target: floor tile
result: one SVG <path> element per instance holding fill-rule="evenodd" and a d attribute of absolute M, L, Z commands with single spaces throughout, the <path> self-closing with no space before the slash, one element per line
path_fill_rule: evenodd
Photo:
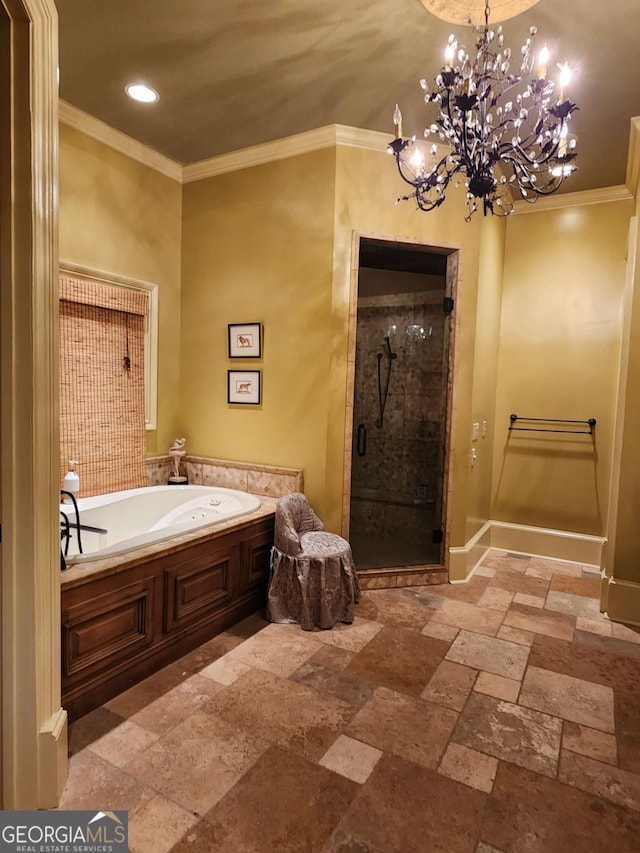
<path fill-rule="evenodd" d="M 213 843 L 211 847 L 197 848 L 185 846 L 175 848 L 174 853 L 192 850 L 199 853 L 209 850 L 224 853 L 257 853 L 271 851 L 279 853 L 314 853 L 321 850 L 360 788 L 357 783 L 289 752 L 273 747 L 259 759 L 226 796 L 205 815 Z"/>
<path fill-rule="evenodd" d="M 512 572 L 520 574 L 524 574 L 529 564 L 531 558 L 524 555 L 511 554 L 504 552 L 500 553 L 495 551 L 483 559 L 482 565 L 490 567 L 503 572 Z"/>
<path fill-rule="evenodd" d="M 580 577 L 580 578 L 557 574 L 552 577 L 550 587 L 550 591 L 555 591 L 569 593 L 599 599 L 600 597 L 600 581 L 599 577 L 591 578 Z"/>
<path fill-rule="evenodd" d="M 612 623 L 607 620 L 596 620 L 580 617 L 576 618 L 576 630 L 590 632 L 604 636 L 612 636 Z"/>
<path fill-rule="evenodd" d="M 475 692 L 470 697 L 458 721 L 452 737 L 452 741 L 503 760 L 509 761 L 548 776 L 555 776 L 561 740 L 562 722 L 557 718 Z"/>
<path fill-rule="evenodd" d="M 613 636 L 608 636 L 598 635 L 593 632 L 584 632 L 576 630 L 574 637 L 575 644 L 589 646 L 600 651 L 636 659 L 636 664 L 640 659 L 640 644 L 620 639 Z"/>
<path fill-rule="evenodd" d="M 104 707 L 124 718 L 130 717 L 180 683 L 190 676 L 191 672 L 182 669 L 179 665 L 174 663 L 167 666 L 105 703 Z"/>
<path fill-rule="evenodd" d="M 232 725 L 216 716 L 198 711 L 174 728 L 129 764 L 126 770 L 141 781 L 168 797 L 187 810 L 203 814 L 226 793 L 269 746 L 267 742 Z"/>
<path fill-rule="evenodd" d="M 197 673 L 226 654 L 242 642 L 244 638 L 240 636 L 225 631 L 200 646 L 191 652 L 182 657 L 176 662 L 179 667 L 192 673 Z"/>
<path fill-rule="evenodd" d="M 503 624 L 503 625 L 498 632 L 497 638 L 531 647 L 535 634 L 531 632 L 507 626 Z"/>
<path fill-rule="evenodd" d="M 70 759 L 68 778 L 58 807 L 62 809 L 85 810 L 101 809 L 118 810 L 128 810 L 130 815 L 154 796 L 156 792 L 130 775 L 125 771 L 116 767 L 88 750 L 84 750 Z"/>
<path fill-rule="evenodd" d="M 318 762 L 322 766 L 358 783 L 363 784 L 368 778 L 382 755 L 382 751 L 367 744 L 344 735 L 340 735 Z"/>
<path fill-rule="evenodd" d="M 521 683 L 520 681 L 507 678 L 487 672 L 480 672 L 474 686 L 474 690 L 481 693 L 510 702 L 516 702 L 520 691 Z"/>
<path fill-rule="evenodd" d="M 518 700 L 521 705 L 546 712 L 562 718 L 610 733 L 614 731 L 614 699 L 613 690 L 609 687 L 574 677 L 550 671 L 533 666 L 528 666 Z"/>
<path fill-rule="evenodd" d="M 346 734 L 380 749 L 400 756 L 427 767 L 436 767 L 458 718 L 455 712 L 381 687 L 377 689 L 373 696 L 363 707 L 345 729 Z"/>
<path fill-rule="evenodd" d="M 640 776 L 617 767 L 568 751 L 562 750 L 558 774 L 559 780 L 633 810 L 640 813 Z"/>
<path fill-rule="evenodd" d="M 251 670 L 250 665 L 225 655 L 202 669 L 200 673 L 201 676 L 212 680 L 227 687 L 243 675 Z"/>
<path fill-rule="evenodd" d="M 533 576 L 546 577 L 551 578 L 556 575 L 563 575 L 581 578 L 582 574 L 582 568 L 580 564 L 539 557 L 531 557 L 526 573 Z"/>
<path fill-rule="evenodd" d="M 69 750 L 69 756 L 71 757 L 121 724 L 124 718 L 105 707 L 101 706 L 70 724 L 68 732 Z"/>
<path fill-rule="evenodd" d="M 619 690 L 615 690 L 615 720 L 618 751 L 618 763 L 620 767 L 640 775 L 640 726 L 638 722 L 640 718 L 640 692 L 624 693 Z"/>
<path fill-rule="evenodd" d="M 489 578 L 493 577 L 496 573 L 496 569 L 485 565 L 479 565 L 476 569 L 473 576 Z"/>
<path fill-rule="evenodd" d="M 309 662 L 337 670 L 344 670 L 356 654 L 340 647 L 324 644 L 322 646 L 309 660 Z"/>
<path fill-rule="evenodd" d="M 487 795 L 446 777 L 433 770 L 418 766 L 397 756 L 384 754 L 367 783 L 361 788 L 341 824 L 341 830 L 378 850 L 391 853 L 474 853 Z M 369 850 L 355 846 L 351 851 Z"/>
<path fill-rule="evenodd" d="M 435 594 L 441 597 L 453 600 L 463 601 L 469 603 L 476 604 L 489 586 L 490 578 L 474 575 L 465 583 L 454 584 L 450 583 L 439 585 L 434 587 L 429 590 L 429 594 Z M 420 593 L 416 593 L 419 601 L 421 597 Z"/>
<path fill-rule="evenodd" d="M 478 790 L 489 793 L 492 789 L 498 765 L 497 759 L 455 743 L 450 743 L 441 761 L 438 772 L 453 779 Z"/>
<path fill-rule="evenodd" d="M 352 705 L 357 706 L 361 705 L 369 699 L 376 686 L 370 682 L 352 675 L 346 672 L 320 665 L 309 660 L 296 670 L 290 677 L 291 679 L 321 692 L 329 693 Z"/>
<path fill-rule="evenodd" d="M 484 607 L 504 612 L 508 610 L 515 593 L 499 588 L 488 588 L 479 599 L 478 604 L 480 607 Z"/>
<path fill-rule="evenodd" d="M 131 760 L 158 739 L 158 735 L 143 728 L 130 720 L 124 720 L 119 726 L 90 745 L 90 750 L 94 753 L 117 767 L 123 767 Z"/>
<path fill-rule="evenodd" d="M 449 643 L 453 641 L 457 635 L 459 630 L 459 628 L 431 621 L 429 621 L 420 632 L 422 635 L 444 640 Z"/>
<path fill-rule="evenodd" d="M 439 705 L 459 711 L 463 708 L 468 696 L 472 689 L 477 675 L 477 670 L 443 659 L 421 694 L 421 698 Z"/>
<path fill-rule="evenodd" d="M 546 609 L 579 617 L 596 620 L 604 618 L 600 611 L 599 604 L 599 599 L 590 598 L 580 595 L 564 592 L 550 590 L 547 596 L 545 607 Z"/>
<path fill-rule="evenodd" d="M 336 830 L 326 846 L 322 848 L 322 853 L 385 853 L 377 847 L 354 836 L 350 833 L 346 833 L 340 825 Z"/>
<path fill-rule="evenodd" d="M 345 671 L 357 676 L 397 691 L 419 696 L 422 691 L 449 649 L 449 644 L 443 641 L 424 636 L 393 626 L 385 626 L 352 661 Z"/>
<path fill-rule="evenodd" d="M 346 723 L 355 715 L 356 707 L 328 693 L 321 693 L 303 684 L 281 678 L 259 670 L 254 670 L 228 687 L 212 700 L 212 710 L 229 722 L 259 737 L 303 755 L 311 760 L 318 760 L 341 731 Z"/>
<path fill-rule="evenodd" d="M 495 638 L 482 636 L 478 634 L 461 631 L 446 655 L 446 659 L 480 670 L 490 672 L 508 678 L 521 679 L 525 669 L 529 652 L 527 647 Z"/>
<path fill-rule="evenodd" d="M 514 604 L 505 616 L 504 625 L 546 635 L 560 639 L 571 640 L 574 632 L 575 618 L 565 614 Z"/>
<path fill-rule="evenodd" d="M 162 735 L 184 720 L 198 709 L 206 710 L 212 698 L 223 689 L 222 685 L 200 675 L 196 673 L 130 717 L 131 721 L 151 732 Z"/>
<path fill-rule="evenodd" d="M 483 842 L 510 853 L 602 853 L 608 851 L 619 853 L 637 853 L 640 830 L 640 816 L 634 812 L 609 803 L 577 789 L 511 764 L 500 763 L 492 793 L 489 798 L 481 833 Z"/>
<path fill-rule="evenodd" d="M 431 622 L 439 622 L 469 631 L 494 637 L 502 623 L 504 616 L 502 612 L 490 609 L 465 602 L 447 599 L 438 599 L 431 617 Z"/>
<path fill-rule="evenodd" d="M 545 599 L 540 597 L 523 593 L 516 593 L 513 598 L 513 603 L 525 605 L 530 607 L 541 608 L 545 607 Z"/>
<path fill-rule="evenodd" d="M 229 656 L 251 666 L 280 676 L 287 677 L 320 648 L 320 644 L 314 639 L 315 635 L 302 631 L 298 625 L 284 625 L 273 623 L 249 638 L 229 652 Z"/>
<path fill-rule="evenodd" d="M 607 763 L 617 765 L 617 742 L 615 736 L 571 721 L 565 721 L 563 727 L 562 748 Z"/>
<path fill-rule="evenodd" d="M 419 592 L 415 590 L 391 590 L 385 589 L 381 590 L 362 592 L 363 603 L 369 604 L 369 609 L 361 614 L 374 623 L 407 628 L 405 629 L 419 632 L 429 618 L 429 614 L 419 602 Z M 360 604 L 358 610 L 362 609 Z"/>
<path fill-rule="evenodd" d="M 575 636 L 581 640 L 572 643 L 537 634 L 531 648 L 530 665 L 569 675 L 611 687 L 615 690 L 640 696 L 640 669 L 637 660 L 621 655 L 612 654 L 595 645 L 591 645 L 582 641 L 592 637 L 596 642 L 611 639 L 577 631 Z"/>
<path fill-rule="evenodd" d="M 640 644 L 640 627 L 636 626 L 628 625 L 616 622 L 611 623 L 612 631 L 612 635 L 614 638 L 638 644 Z"/>
<path fill-rule="evenodd" d="M 549 580 L 526 576 L 511 572 L 499 572 L 489 583 L 489 588 L 497 588 L 518 594 L 526 594 L 541 597 L 546 596 L 549 586 Z"/>
<path fill-rule="evenodd" d="M 356 653 L 362 650 L 378 633 L 383 627 L 380 622 L 362 619 L 356 615 L 353 623 L 349 625 L 340 623 L 336 624 L 331 630 L 313 632 L 313 638 L 325 644 Z"/>
<path fill-rule="evenodd" d="M 168 853 L 176 842 L 199 820 L 192 812 L 183 809 L 171 801 L 161 796 L 157 796 L 143 805 L 129 821 L 128 836 L 130 853 Z"/>

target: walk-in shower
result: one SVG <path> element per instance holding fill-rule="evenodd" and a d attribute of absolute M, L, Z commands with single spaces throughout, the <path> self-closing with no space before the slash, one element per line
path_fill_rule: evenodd
<path fill-rule="evenodd" d="M 361 246 L 358 293 L 350 513 L 350 539 L 359 570 L 436 565 L 442 563 L 443 505 L 449 321 L 445 254 L 427 255 L 422 247 L 409 247 L 362 240 Z"/>

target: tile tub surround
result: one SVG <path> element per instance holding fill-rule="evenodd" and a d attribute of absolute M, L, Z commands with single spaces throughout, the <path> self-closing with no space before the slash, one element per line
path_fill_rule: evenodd
<path fill-rule="evenodd" d="M 356 611 L 356 622 L 328 631 L 303 632 L 295 625 L 268 625 L 259 614 L 251 616 L 70 726 L 71 772 L 60 804 L 61 808 L 128 808 L 131 853 L 232 853 L 236 851 L 309 853 L 558 853 L 562 851 L 636 853 L 640 834 L 640 665 L 635 632 L 610 622 L 555 610 L 560 600 L 549 591 L 597 599 L 594 586 L 538 577 L 535 594 L 544 600 L 543 608 L 525 608 L 530 630 L 510 626 L 510 612 L 522 617 L 523 606 L 509 599 L 511 577 L 522 577 L 530 559 L 513 564 L 494 552 L 485 559 L 486 572 L 465 585 L 368 590 Z M 590 624 L 610 627 L 609 634 L 589 629 Z M 445 600 L 468 606 L 442 607 Z M 567 609 L 581 611 L 572 599 Z M 577 565 L 572 578 L 583 578 Z"/>
<path fill-rule="evenodd" d="M 277 498 L 291 492 L 303 491 L 303 474 L 301 470 L 188 455 L 181 462 L 181 470 L 187 477 L 190 484 L 217 486 L 236 489 L 254 494 Z M 173 461 L 165 455 L 146 458 L 146 464 L 148 485 L 164 485 L 173 471 Z"/>

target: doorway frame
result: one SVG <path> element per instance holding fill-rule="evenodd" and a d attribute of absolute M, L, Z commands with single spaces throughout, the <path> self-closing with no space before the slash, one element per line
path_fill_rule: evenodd
<path fill-rule="evenodd" d="M 460 244 L 432 244 L 412 237 L 352 231 L 350 262 L 348 339 L 347 348 L 347 382 L 344 433 L 344 456 L 341 536 L 348 540 L 350 530 L 351 481 L 357 323 L 357 312 L 360 242 L 364 239 L 423 247 L 424 250 L 447 255 L 446 292 L 454 301 L 454 307 L 450 316 L 448 369 L 446 379 L 447 395 L 445 415 L 445 449 L 443 469 L 442 502 L 442 522 L 444 529 L 444 539 L 442 545 L 442 563 L 426 568 L 422 566 L 411 566 L 403 568 L 374 570 L 370 575 L 376 586 L 386 585 L 378 579 L 387 576 L 394 582 L 388 586 L 402 586 L 404 580 L 409 585 L 426 572 L 438 577 L 439 582 L 446 582 L 449 578 L 449 551 L 452 523 L 450 494 L 452 479 L 452 466 L 457 408 L 455 402 L 457 384 L 455 380 L 458 372 L 458 327 L 460 320 L 458 305 L 458 287 L 461 277 L 463 249 Z"/>
<path fill-rule="evenodd" d="M 3 810 L 55 807 L 67 773 L 67 716 L 60 701 L 60 583 L 58 497 L 58 323 L 57 316 L 58 218 L 58 20 L 54 0 L 0 0 L 7 18 L 10 55 L 6 61 L 10 75 L 2 75 L 0 149 L 6 188 L 0 201 L 0 262 L 1 276 L 0 311 L 2 362 L 0 385 L 2 428 L 0 435 L 0 507 L 2 516 L 1 579 L 2 803 Z"/>

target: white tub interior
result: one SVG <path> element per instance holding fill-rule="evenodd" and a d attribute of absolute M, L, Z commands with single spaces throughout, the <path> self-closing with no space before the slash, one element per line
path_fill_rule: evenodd
<path fill-rule="evenodd" d="M 81 499 L 78 503 L 81 524 L 96 530 L 80 530 L 83 554 L 78 553 L 77 531 L 73 529 L 66 559 L 68 563 L 79 563 L 124 553 L 135 548 L 162 541 L 193 530 L 245 515 L 259 508 L 261 502 L 257 496 L 240 491 L 218 487 L 196 486 L 152 486 Z M 59 507 L 74 525 L 75 515 L 73 505 L 63 504 Z"/>

